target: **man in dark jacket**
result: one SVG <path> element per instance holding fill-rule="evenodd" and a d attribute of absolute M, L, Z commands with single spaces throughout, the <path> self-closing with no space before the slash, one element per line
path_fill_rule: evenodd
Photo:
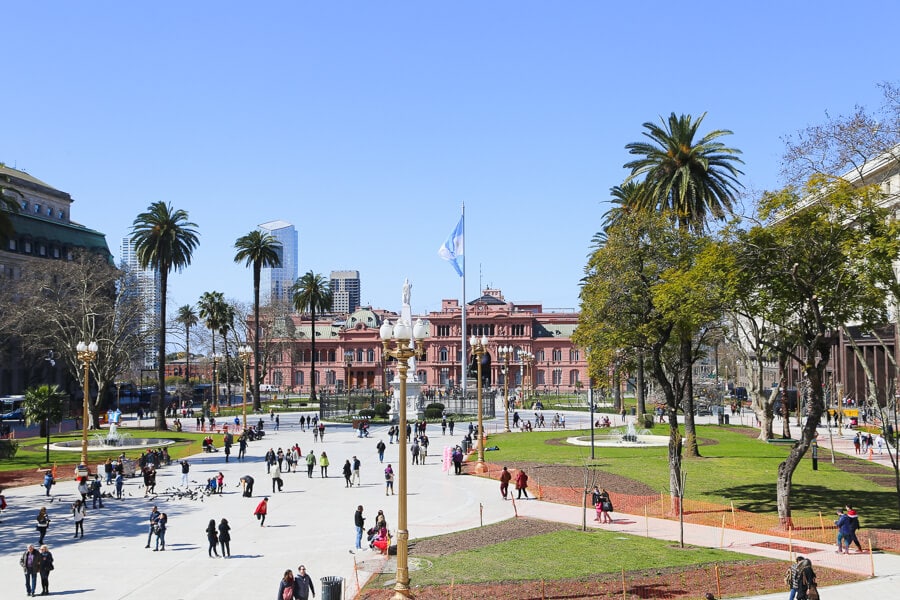
<path fill-rule="evenodd" d="M 298 572 L 294 579 L 296 584 L 295 589 L 299 591 L 298 597 L 302 600 L 307 600 L 311 594 L 315 598 L 315 593 L 313 583 L 311 578 L 307 573 L 304 565 L 300 565 L 298 568 Z"/>
<path fill-rule="evenodd" d="M 365 519 L 363 515 L 363 506 L 359 504 L 354 516 L 354 521 L 356 532 L 355 549 L 358 550 L 362 549 L 361 542 L 364 530 L 364 523 Z"/>

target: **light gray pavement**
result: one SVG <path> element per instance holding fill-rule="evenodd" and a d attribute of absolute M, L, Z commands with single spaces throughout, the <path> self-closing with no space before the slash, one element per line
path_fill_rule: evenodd
<path fill-rule="evenodd" d="M 374 427 L 370 438 L 359 439 L 348 426 L 329 425 L 324 442 L 313 443 L 312 433 L 299 431 L 296 415 L 281 415 L 281 431 L 273 432 L 266 416 L 267 438 L 250 444 L 248 459 L 226 463 L 222 452 L 191 457 L 191 479 L 199 484 L 221 470 L 225 476 L 226 493 L 202 500 L 167 499 L 166 490 L 177 486 L 181 477 L 177 464 L 160 471 L 157 488 L 162 494 L 154 501 L 144 498 L 139 479 L 126 480 L 126 500 L 105 500 L 105 509 L 89 510 L 83 539 L 72 540 L 73 527 L 69 507 L 76 497 L 75 484 L 61 475 L 51 502 L 47 504 L 36 473 L 34 485 L 5 491 L 9 505 L 0 525 L 0 578 L 7 586 L 0 598 L 24 596 L 24 583 L 17 559 L 28 543 L 38 541 L 33 520 L 40 506 L 47 506 L 53 521 L 46 540 L 55 556 L 56 569 L 51 576 L 51 593 L 106 599 L 191 599 L 216 595 L 222 597 L 262 598 L 275 593 L 283 570 L 305 564 L 319 591 L 320 576 L 343 576 L 344 598 L 353 598 L 372 572 L 393 566 L 372 550 L 351 554 L 354 543 L 353 512 L 362 503 L 369 526 L 380 508 L 385 511 L 390 528 L 396 528 L 397 497 L 384 497 L 383 467 L 390 462 L 396 470 L 397 445 L 388 445 L 383 465 L 379 463 L 375 446 L 379 438 L 387 442 L 386 427 Z M 425 537 L 504 520 L 515 514 L 581 524 L 581 509 L 533 500 L 514 503 L 500 499 L 497 482 L 483 478 L 455 475 L 442 469 L 440 454 L 445 446 L 461 440 L 459 427 L 455 437 L 441 436 L 439 427 L 430 424 L 431 453 L 425 466 L 409 465 L 409 526 L 411 538 Z M 331 461 L 328 479 L 320 479 L 318 465 L 312 479 L 307 478 L 304 465 L 284 477 L 284 492 L 273 494 L 262 457 L 269 447 L 291 447 L 296 441 L 306 453 L 326 451 Z M 840 593 L 859 592 L 871 599 L 895 598 L 900 574 L 900 556 L 878 554 L 874 555 L 875 578 L 833 590 Z M 678 539 L 678 522 L 618 514 L 612 530 L 673 540 Z M 788 552 L 753 545 L 761 542 L 788 543 L 787 539 L 725 530 L 724 548 L 788 561 Z M 209 519 L 227 518 L 232 526 L 232 558 L 208 558 L 205 529 Z M 811 554 L 814 563 L 869 574 L 872 564 L 868 555 L 838 556 L 829 545 L 802 544 L 819 550 Z M 166 553 L 145 550 L 148 514 L 154 503 L 169 516 Z M 719 548 L 724 535 L 720 528 L 685 525 L 685 543 Z M 355 455 L 361 459 L 362 486 L 346 489 L 341 471 L 344 460 Z M 271 498 L 266 527 L 260 527 L 251 513 L 264 494 Z M 248 473 L 256 479 L 254 499 L 242 498 L 238 479 Z M 567 429 L 588 426 L 587 414 L 567 412 Z M 834 436 L 836 450 L 853 452 L 852 437 L 845 429 L 843 436 Z M 502 418 L 486 424 L 486 431 L 502 430 Z"/>

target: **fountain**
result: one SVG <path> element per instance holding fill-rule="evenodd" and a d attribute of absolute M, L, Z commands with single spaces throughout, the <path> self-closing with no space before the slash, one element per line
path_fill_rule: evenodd
<path fill-rule="evenodd" d="M 593 444 L 598 447 L 618 447 L 641 448 L 662 447 L 668 445 L 669 437 L 665 435 L 653 435 L 650 430 L 645 429 L 637 431 L 633 422 L 629 421 L 624 428 L 615 429 L 607 433 L 595 434 Z M 568 437 L 567 443 L 574 445 L 591 446 L 591 436 Z"/>
<path fill-rule="evenodd" d="M 94 433 L 91 439 L 88 439 L 88 451 L 95 451 L 115 449 L 134 449 L 148 447 L 158 447 L 174 444 L 175 440 L 158 438 L 135 438 L 129 433 L 120 433 L 116 422 L 111 422 L 108 432 L 104 435 L 100 433 Z M 71 451 L 81 451 L 82 441 L 71 441 L 69 442 L 58 442 L 50 445 L 51 449 Z"/>

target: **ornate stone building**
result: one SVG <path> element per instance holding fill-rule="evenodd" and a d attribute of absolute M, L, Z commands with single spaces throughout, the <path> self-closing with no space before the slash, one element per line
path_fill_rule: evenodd
<path fill-rule="evenodd" d="M 504 385 L 503 362 L 498 355 L 499 346 L 513 347 L 513 356 L 510 361 L 510 388 L 521 386 L 526 365 L 519 358 L 520 352 L 527 351 L 535 356 L 526 384 L 533 381 L 536 391 L 563 393 L 580 390 L 587 385 L 587 359 L 584 351 L 572 345 L 571 336 L 578 322 L 578 312 L 545 312 L 540 303 L 516 303 L 505 300 L 500 290 L 486 289 L 482 296 L 468 303 L 466 317 L 467 335 L 488 336 L 487 352 L 482 360 L 482 373 L 486 386 Z M 318 390 L 339 392 L 347 388 L 356 389 L 384 390 L 396 371 L 390 362 L 384 364 L 379 329 L 385 318 L 393 322 L 399 315 L 385 310 L 363 307 L 346 316 L 318 318 L 315 324 L 316 348 L 315 383 Z M 425 356 L 416 362 L 416 376 L 426 390 L 450 389 L 459 386 L 466 365 L 461 346 L 461 306 L 456 299 L 444 299 L 440 311 L 415 316 L 427 322 L 429 332 L 424 342 Z M 312 323 L 305 317 L 291 315 L 288 323 L 269 323 L 276 331 L 265 332 L 271 348 L 263 383 L 277 386 L 284 391 L 309 393 L 310 385 Z"/>

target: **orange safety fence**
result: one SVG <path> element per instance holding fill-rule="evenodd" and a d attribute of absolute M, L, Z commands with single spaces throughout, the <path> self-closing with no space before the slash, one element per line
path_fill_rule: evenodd
<path fill-rule="evenodd" d="M 722 527 L 724 517 L 725 528 L 730 529 L 786 537 L 812 542 L 836 544 L 835 514 L 803 515 L 792 515 L 790 527 L 784 527 L 777 515 L 756 513 L 706 501 L 684 498 L 683 522 L 716 527 Z M 614 507 L 614 512 L 655 518 L 677 520 L 679 516 L 677 499 L 666 493 L 650 496 L 610 492 L 610 498 Z M 551 502 L 582 507 L 586 491 L 582 488 L 546 486 L 540 483 L 540 474 L 532 470 L 529 474 L 528 489 L 536 498 Z M 900 553 L 900 531 L 864 528 L 857 531 L 857 535 L 864 548 L 870 544 L 873 549 Z M 485 463 L 486 471 L 482 476 L 497 479 L 502 467 L 495 464 Z M 468 462 L 470 473 L 474 473 L 474 462 Z"/>

